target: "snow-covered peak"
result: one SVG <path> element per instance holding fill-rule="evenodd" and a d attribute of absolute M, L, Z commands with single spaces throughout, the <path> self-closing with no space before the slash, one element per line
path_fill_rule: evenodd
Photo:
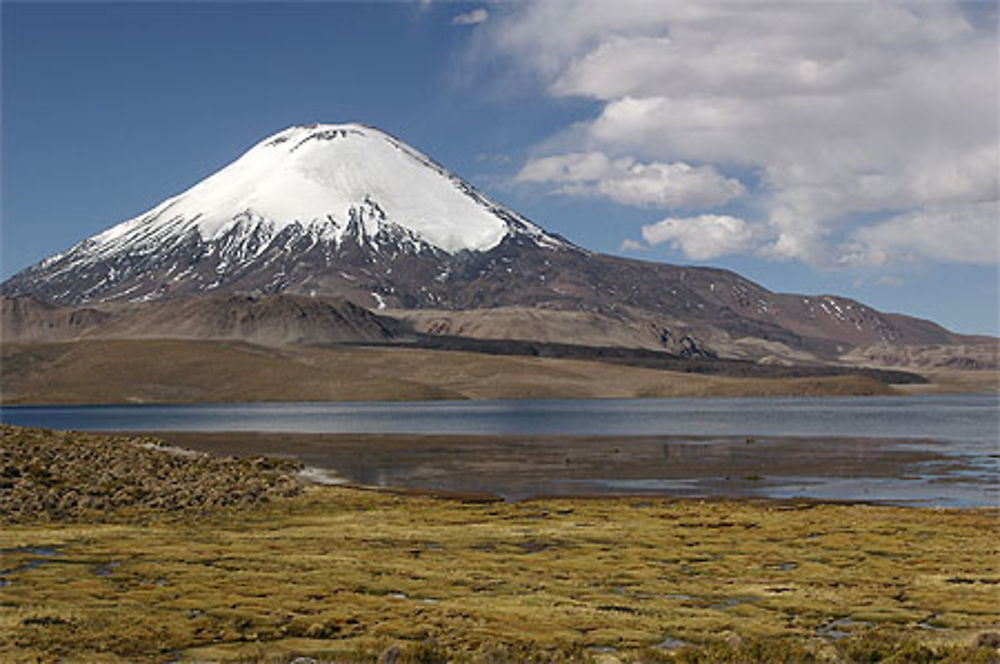
<path fill-rule="evenodd" d="M 326 227 L 324 235 L 338 241 L 352 218 L 362 224 L 365 232 L 373 237 L 384 223 L 399 226 L 421 240 L 450 253 L 465 250 L 487 251 L 500 243 L 505 236 L 520 229 L 546 242 L 550 240 L 542 231 L 508 209 L 498 205 L 418 151 L 382 131 L 359 124 L 317 124 L 290 127 L 261 141 L 232 163 L 181 194 L 168 199 L 146 213 L 107 230 L 85 242 L 90 252 L 104 255 L 142 245 L 158 244 L 198 233 L 203 240 L 212 240 L 248 222 L 266 225 L 273 234 L 294 223 L 306 228 Z"/>

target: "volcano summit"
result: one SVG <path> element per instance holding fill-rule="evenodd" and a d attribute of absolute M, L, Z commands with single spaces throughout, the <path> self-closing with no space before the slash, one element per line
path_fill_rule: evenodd
<path fill-rule="evenodd" d="M 485 252 L 516 236 L 541 245 L 556 246 L 565 244 L 496 203 L 419 152 L 377 129 L 354 124 L 295 126 L 263 140 L 231 164 L 186 191 L 19 274 L 4 285 L 4 294 L 30 294 L 55 303 L 151 299 L 212 290 L 278 292 L 291 289 L 358 296 L 357 281 L 371 284 L 361 299 L 368 303 L 393 295 L 379 280 L 331 269 L 384 262 L 403 266 L 419 255 L 421 263 L 440 263 L 463 251 Z"/>

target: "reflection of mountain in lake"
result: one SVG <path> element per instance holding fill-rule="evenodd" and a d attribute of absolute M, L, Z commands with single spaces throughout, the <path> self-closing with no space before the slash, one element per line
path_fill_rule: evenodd
<path fill-rule="evenodd" d="M 582 410 L 579 402 L 276 404 L 234 406 L 67 408 L 10 408 L 3 411 L 4 419 L 16 424 L 75 428 L 135 430 L 145 425 L 166 430 L 196 429 L 200 431 L 161 434 L 175 444 L 224 454 L 292 456 L 311 466 L 332 469 L 360 484 L 499 495 L 512 499 L 548 494 L 639 493 L 663 496 L 686 495 L 795 496 L 945 505 L 988 505 L 1000 502 L 999 460 L 996 456 L 996 395 L 873 399 L 786 399 L 638 400 L 591 402 Z M 715 435 L 684 436 L 684 432 L 711 430 Z M 374 428 L 383 433 L 358 433 Z"/>

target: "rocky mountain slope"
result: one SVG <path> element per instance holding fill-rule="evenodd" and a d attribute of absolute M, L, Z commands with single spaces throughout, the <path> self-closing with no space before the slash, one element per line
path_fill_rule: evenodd
<path fill-rule="evenodd" d="M 6 297 L 30 297 L 56 305 L 85 305 L 56 326 L 79 330 L 101 322 L 101 303 L 169 300 L 194 294 L 219 296 L 283 294 L 344 299 L 372 309 L 410 310 L 399 315 L 430 332 L 434 326 L 478 331 L 478 336 L 505 335 L 504 328 L 573 344 L 611 341 L 672 351 L 686 336 L 727 356 L 784 361 L 830 360 L 856 347 L 877 344 L 951 344 L 970 341 L 929 321 L 878 311 L 846 297 L 778 294 L 726 270 L 637 261 L 590 252 L 544 230 L 483 194 L 418 151 L 376 128 L 354 125 L 298 125 L 263 140 L 236 161 L 190 189 L 137 216 L 13 276 L 0 289 Z M 274 324 L 262 333 L 252 321 L 233 323 L 179 309 L 145 325 L 200 329 L 225 327 L 234 337 L 322 338 L 325 332 L 296 323 Z M 498 324 L 497 310 L 523 312 Z M 430 320 L 423 311 L 456 312 Z M 573 331 L 572 318 L 584 323 Z"/>
<path fill-rule="evenodd" d="M 346 301 L 288 295 L 248 296 L 219 294 L 142 303 L 98 303 L 76 307 L 55 305 L 28 298 L 0 298 L 3 341 L 19 343 L 49 342 L 79 339 L 232 339 L 273 346 L 295 343 L 385 342 L 407 335 L 406 328 L 396 320 L 375 315 L 363 308 Z"/>
<path fill-rule="evenodd" d="M 975 344 L 928 345 L 901 345 L 879 344 L 857 348 L 840 358 L 846 363 L 868 366 L 903 367 L 917 370 L 932 369 L 979 370 L 1000 370 L 1000 344 L 986 342 Z"/>

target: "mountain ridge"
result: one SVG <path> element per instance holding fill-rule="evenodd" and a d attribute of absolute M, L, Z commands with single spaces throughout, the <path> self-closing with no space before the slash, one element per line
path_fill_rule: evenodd
<path fill-rule="evenodd" d="M 686 336 L 708 347 L 727 348 L 738 357 L 831 360 L 855 348 L 877 344 L 950 344 L 970 341 L 928 320 L 880 312 L 851 298 L 775 293 L 729 270 L 642 261 L 592 252 L 549 232 L 482 193 L 421 152 L 385 132 L 359 124 L 294 126 L 260 141 L 232 163 L 147 212 L 96 235 L 9 278 L 0 288 L 6 297 L 28 296 L 57 305 L 168 300 L 198 295 L 287 295 L 343 299 L 373 310 L 483 311 L 515 308 L 578 313 L 659 334 L 665 347 Z"/>

